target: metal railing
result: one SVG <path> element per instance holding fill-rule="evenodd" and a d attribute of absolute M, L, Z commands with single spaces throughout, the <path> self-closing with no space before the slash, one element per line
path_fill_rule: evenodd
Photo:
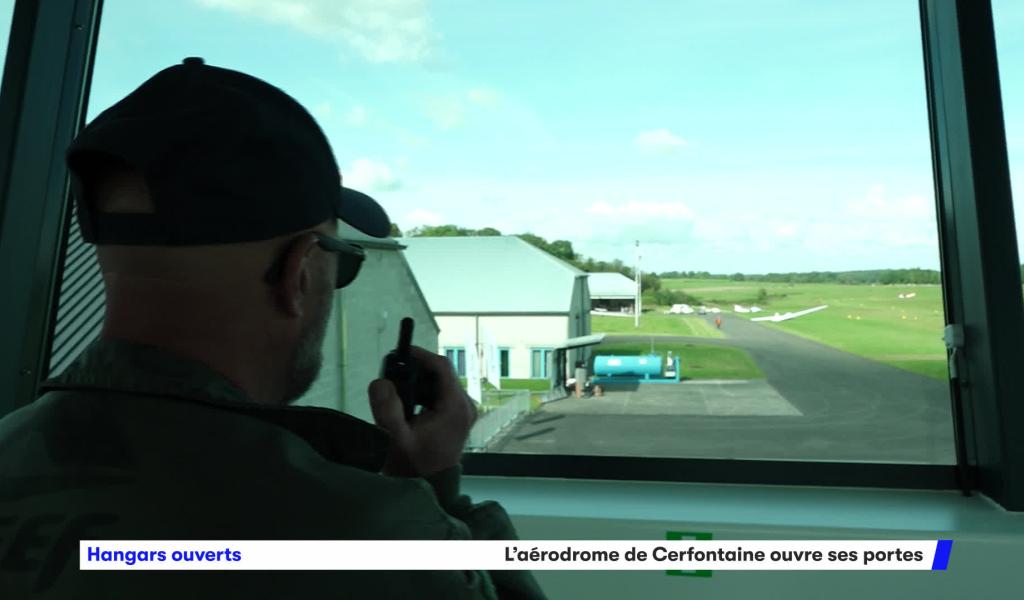
<path fill-rule="evenodd" d="M 513 422 L 521 415 L 530 412 L 531 392 L 527 390 L 485 390 L 480 414 L 470 433 L 466 446 L 467 450 L 484 450 L 494 437 Z"/>

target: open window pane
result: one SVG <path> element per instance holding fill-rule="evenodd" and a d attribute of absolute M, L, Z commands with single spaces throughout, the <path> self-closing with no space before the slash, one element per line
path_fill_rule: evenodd
<path fill-rule="evenodd" d="M 0 80 L 2 80 L 3 72 L 5 68 L 6 57 L 14 6 L 14 0 L 0 0 Z"/>
<path fill-rule="evenodd" d="M 1024 257 L 1024 201 L 1024 136 L 1024 3 L 1004 0 L 993 0 L 993 16 L 996 39 L 1000 77 L 1012 193 L 1014 200 L 1015 221 L 1017 228 L 1017 249 L 1019 257 Z M 1021 275 L 1024 280 L 1024 264 L 1021 264 Z"/>
<path fill-rule="evenodd" d="M 415 343 L 448 356 L 462 377 L 471 363 L 486 377 L 489 360 L 499 359 L 503 393 L 520 386 L 532 397 L 519 415 L 506 410 L 485 449 L 497 452 L 951 464 L 954 458 L 945 356 L 943 310 L 918 9 L 914 0 L 663 2 L 648 3 L 524 2 L 470 5 L 462 3 L 295 1 L 302 10 L 272 10 L 260 2 L 141 2 L 106 0 L 89 110 L 90 119 L 157 71 L 192 55 L 263 78 L 294 96 L 317 118 L 334 148 L 346 185 L 375 195 L 394 221 L 393 240 L 371 249 L 358 280 L 340 292 L 324 354 L 330 368 L 311 392 L 353 415 L 370 418 L 364 389 L 395 342 L 399 317 L 411 314 L 417 323 Z M 572 377 L 580 360 L 588 371 L 585 395 L 574 399 L 560 382 Z M 486 388 L 480 401 L 490 407 L 505 400 Z M 529 411 L 553 418 L 524 419 Z"/>

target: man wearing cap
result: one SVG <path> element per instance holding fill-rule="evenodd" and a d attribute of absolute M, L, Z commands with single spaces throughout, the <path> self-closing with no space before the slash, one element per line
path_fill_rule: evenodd
<path fill-rule="evenodd" d="M 381 378 L 368 390 L 377 427 L 334 410 L 290 406 L 316 379 L 333 293 L 356 278 L 364 255 L 359 247 L 336 238 L 338 218 L 370 236 L 387 237 L 390 223 L 382 208 L 368 196 L 343 187 L 331 148 L 313 118 L 294 99 L 266 82 L 190 58 L 155 75 L 84 128 L 67 152 L 82 237 L 95 244 L 108 296 L 102 335 L 60 376 L 45 383 L 39 400 L 0 420 L 0 597 L 107 598 L 543 598 L 529 571 L 138 572 L 78 570 L 79 540 L 173 539 L 516 539 L 506 512 L 494 502 L 475 504 L 459 492 L 460 455 L 476 412 L 445 358 L 414 347 L 421 380 L 416 396 L 430 398 L 430 407 L 407 422 L 393 384 Z"/>

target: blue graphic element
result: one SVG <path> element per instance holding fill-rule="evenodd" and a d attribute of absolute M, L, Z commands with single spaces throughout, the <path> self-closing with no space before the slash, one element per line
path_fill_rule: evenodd
<path fill-rule="evenodd" d="M 951 548 L 953 540 L 937 540 L 937 545 L 932 567 L 932 570 L 947 570 Z"/>

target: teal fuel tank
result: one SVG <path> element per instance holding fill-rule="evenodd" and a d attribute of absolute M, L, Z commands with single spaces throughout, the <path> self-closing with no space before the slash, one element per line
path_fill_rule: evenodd
<path fill-rule="evenodd" d="M 594 375 L 599 376 L 612 376 L 655 377 L 661 375 L 663 359 L 657 355 L 622 356 L 610 355 L 604 355 L 594 357 Z"/>

